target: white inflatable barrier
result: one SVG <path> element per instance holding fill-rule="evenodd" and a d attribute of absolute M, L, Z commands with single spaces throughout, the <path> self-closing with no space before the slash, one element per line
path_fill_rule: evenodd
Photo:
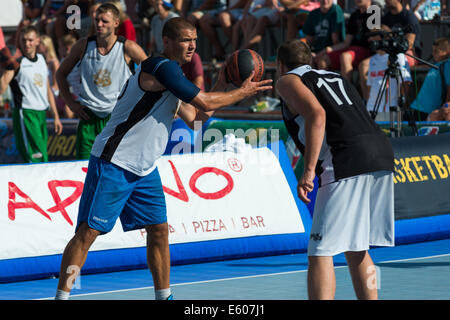
<path fill-rule="evenodd" d="M 295 196 L 296 181 L 285 152 L 282 142 L 274 151 L 267 148 L 251 149 L 242 153 L 220 152 L 164 156 L 157 162 L 166 196 L 172 264 L 180 264 L 246 257 L 289 253 L 306 251 L 311 218 L 306 206 Z M 58 276 L 62 252 L 73 235 L 77 220 L 78 206 L 87 170 L 87 161 L 75 161 L 40 164 L 0 166 L 0 206 L 3 210 L 0 216 L 0 282 L 6 282 L 54 276 Z M 146 267 L 146 230 L 123 232 L 119 219 L 111 233 L 98 237 L 91 249 L 82 273 L 114 271 Z"/>

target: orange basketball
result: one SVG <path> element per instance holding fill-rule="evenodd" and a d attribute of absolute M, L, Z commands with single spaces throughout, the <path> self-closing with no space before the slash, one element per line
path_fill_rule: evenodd
<path fill-rule="evenodd" d="M 229 57 L 226 61 L 226 67 L 225 74 L 226 72 L 227 81 L 230 82 L 237 87 L 240 87 L 245 80 L 249 77 L 252 71 L 256 71 L 252 81 L 261 81 L 264 73 L 264 63 L 260 55 L 256 52 L 250 49 L 242 49 L 236 51 L 232 54 Z"/>

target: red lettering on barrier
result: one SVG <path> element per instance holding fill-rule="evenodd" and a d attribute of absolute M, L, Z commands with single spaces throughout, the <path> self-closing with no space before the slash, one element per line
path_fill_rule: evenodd
<path fill-rule="evenodd" d="M 174 164 L 169 160 L 170 165 L 171 165 L 174 176 L 179 192 L 177 192 L 171 189 L 164 186 L 163 187 L 163 191 L 170 195 L 174 196 L 182 201 L 187 202 L 189 201 L 189 198 L 181 180 L 181 179 Z"/>
<path fill-rule="evenodd" d="M 46 218 L 51 221 L 50 216 L 43 211 L 35 202 L 31 200 L 31 198 L 22 191 L 12 182 L 8 182 L 8 191 L 9 195 L 8 206 L 8 216 L 10 220 L 15 221 L 15 213 L 16 209 L 20 209 L 29 208 L 33 209 L 37 211 Z M 24 199 L 24 202 L 16 202 L 16 194 L 17 194 Z"/>
<path fill-rule="evenodd" d="M 213 219 L 212 220 L 192 221 L 193 226 L 194 228 L 194 232 L 197 233 L 198 231 L 205 232 L 218 232 L 223 230 L 221 229 L 227 230 L 225 223 L 221 219 L 217 220 Z"/>
<path fill-rule="evenodd" d="M 55 202 L 55 206 L 46 210 L 52 213 L 60 211 L 65 220 L 66 220 L 72 227 L 73 223 L 65 209 L 67 207 L 77 200 L 81 196 L 84 184 L 82 182 L 70 180 L 65 180 L 61 181 L 57 180 L 53 180 L 48 182 L 48 187 L 53 198 Z M 67 198 L 63 201 L 62 201 L 57 191 L 56 187 L 71 187 L 75 188 L 74 192 Z"/>
<path fill-rule="evenodd" d="M 204 199 L 211 200 L 222 198 L 232 191 L 234 184 L 232 177 L 226 172 L 220 169 L 212 167 L 205 167 L 196 171 L 192 176 L 189 183 L 191 190 L 195 193 L 200 197 Z M 213 193 L 206 193 L 202 192 L 196 187 L 196 183 L 199 177 L 207 173 L 214 173 L 217 175 L 222 175 L 227 181 L 227 185 L 223 189 Z"/>
<path fill-rule="evenodd" d="M 261 227 L 265 227 L 263 217 L 259 216 L 254 217 L 250 217 L 249 219 L 246 217 L 241 217 L 241 220 L 243 228 L 246 229 L 254 227 L 261 228 Z"/>
<path fill-rule="evenodd" d="M 199 222 L 195 221 L 192 222 L 194 227 L 194 232 L 197 233 L 197 231 L 201 226 Z"/>

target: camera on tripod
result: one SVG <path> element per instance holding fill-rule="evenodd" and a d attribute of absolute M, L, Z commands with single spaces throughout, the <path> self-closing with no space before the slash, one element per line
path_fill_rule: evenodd
<path fill-rule="evenodd" d="M 369 48 L 373 51 L 380 50 L 384 51 L 390 55 L 396 55 L 400 53 L 404 53 L 409 50 L 409 45 L 408 41 L 405 37 L 408 28 L 397 27 L 393 27 L 391 31 L 389 32 L 381 30 L 380 31 L 370 32 L 370 36 L 375 36 L 380 35 L 382 39 L 380 40 L 373 40 L 369 42 Z"/>

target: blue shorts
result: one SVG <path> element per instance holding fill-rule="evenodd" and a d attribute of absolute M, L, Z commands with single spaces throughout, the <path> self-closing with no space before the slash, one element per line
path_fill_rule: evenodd
<path fill-rule="evenodd" d="M 161 224 L 167 222 L 166 204 L 161 179 L 157 168 L 145 177 L 138 176 L 111 163 L 103 160 L 91 155 L 89 162 L 87 175 L 85 181 L 83 192 L 80 201 L 76 232 L 81 222 L 87 222 L 90 228 L 100 231 L 103 234 L 112 230 L 119 215 L 124 232 L 143 228 L 148 225 Z"/>

